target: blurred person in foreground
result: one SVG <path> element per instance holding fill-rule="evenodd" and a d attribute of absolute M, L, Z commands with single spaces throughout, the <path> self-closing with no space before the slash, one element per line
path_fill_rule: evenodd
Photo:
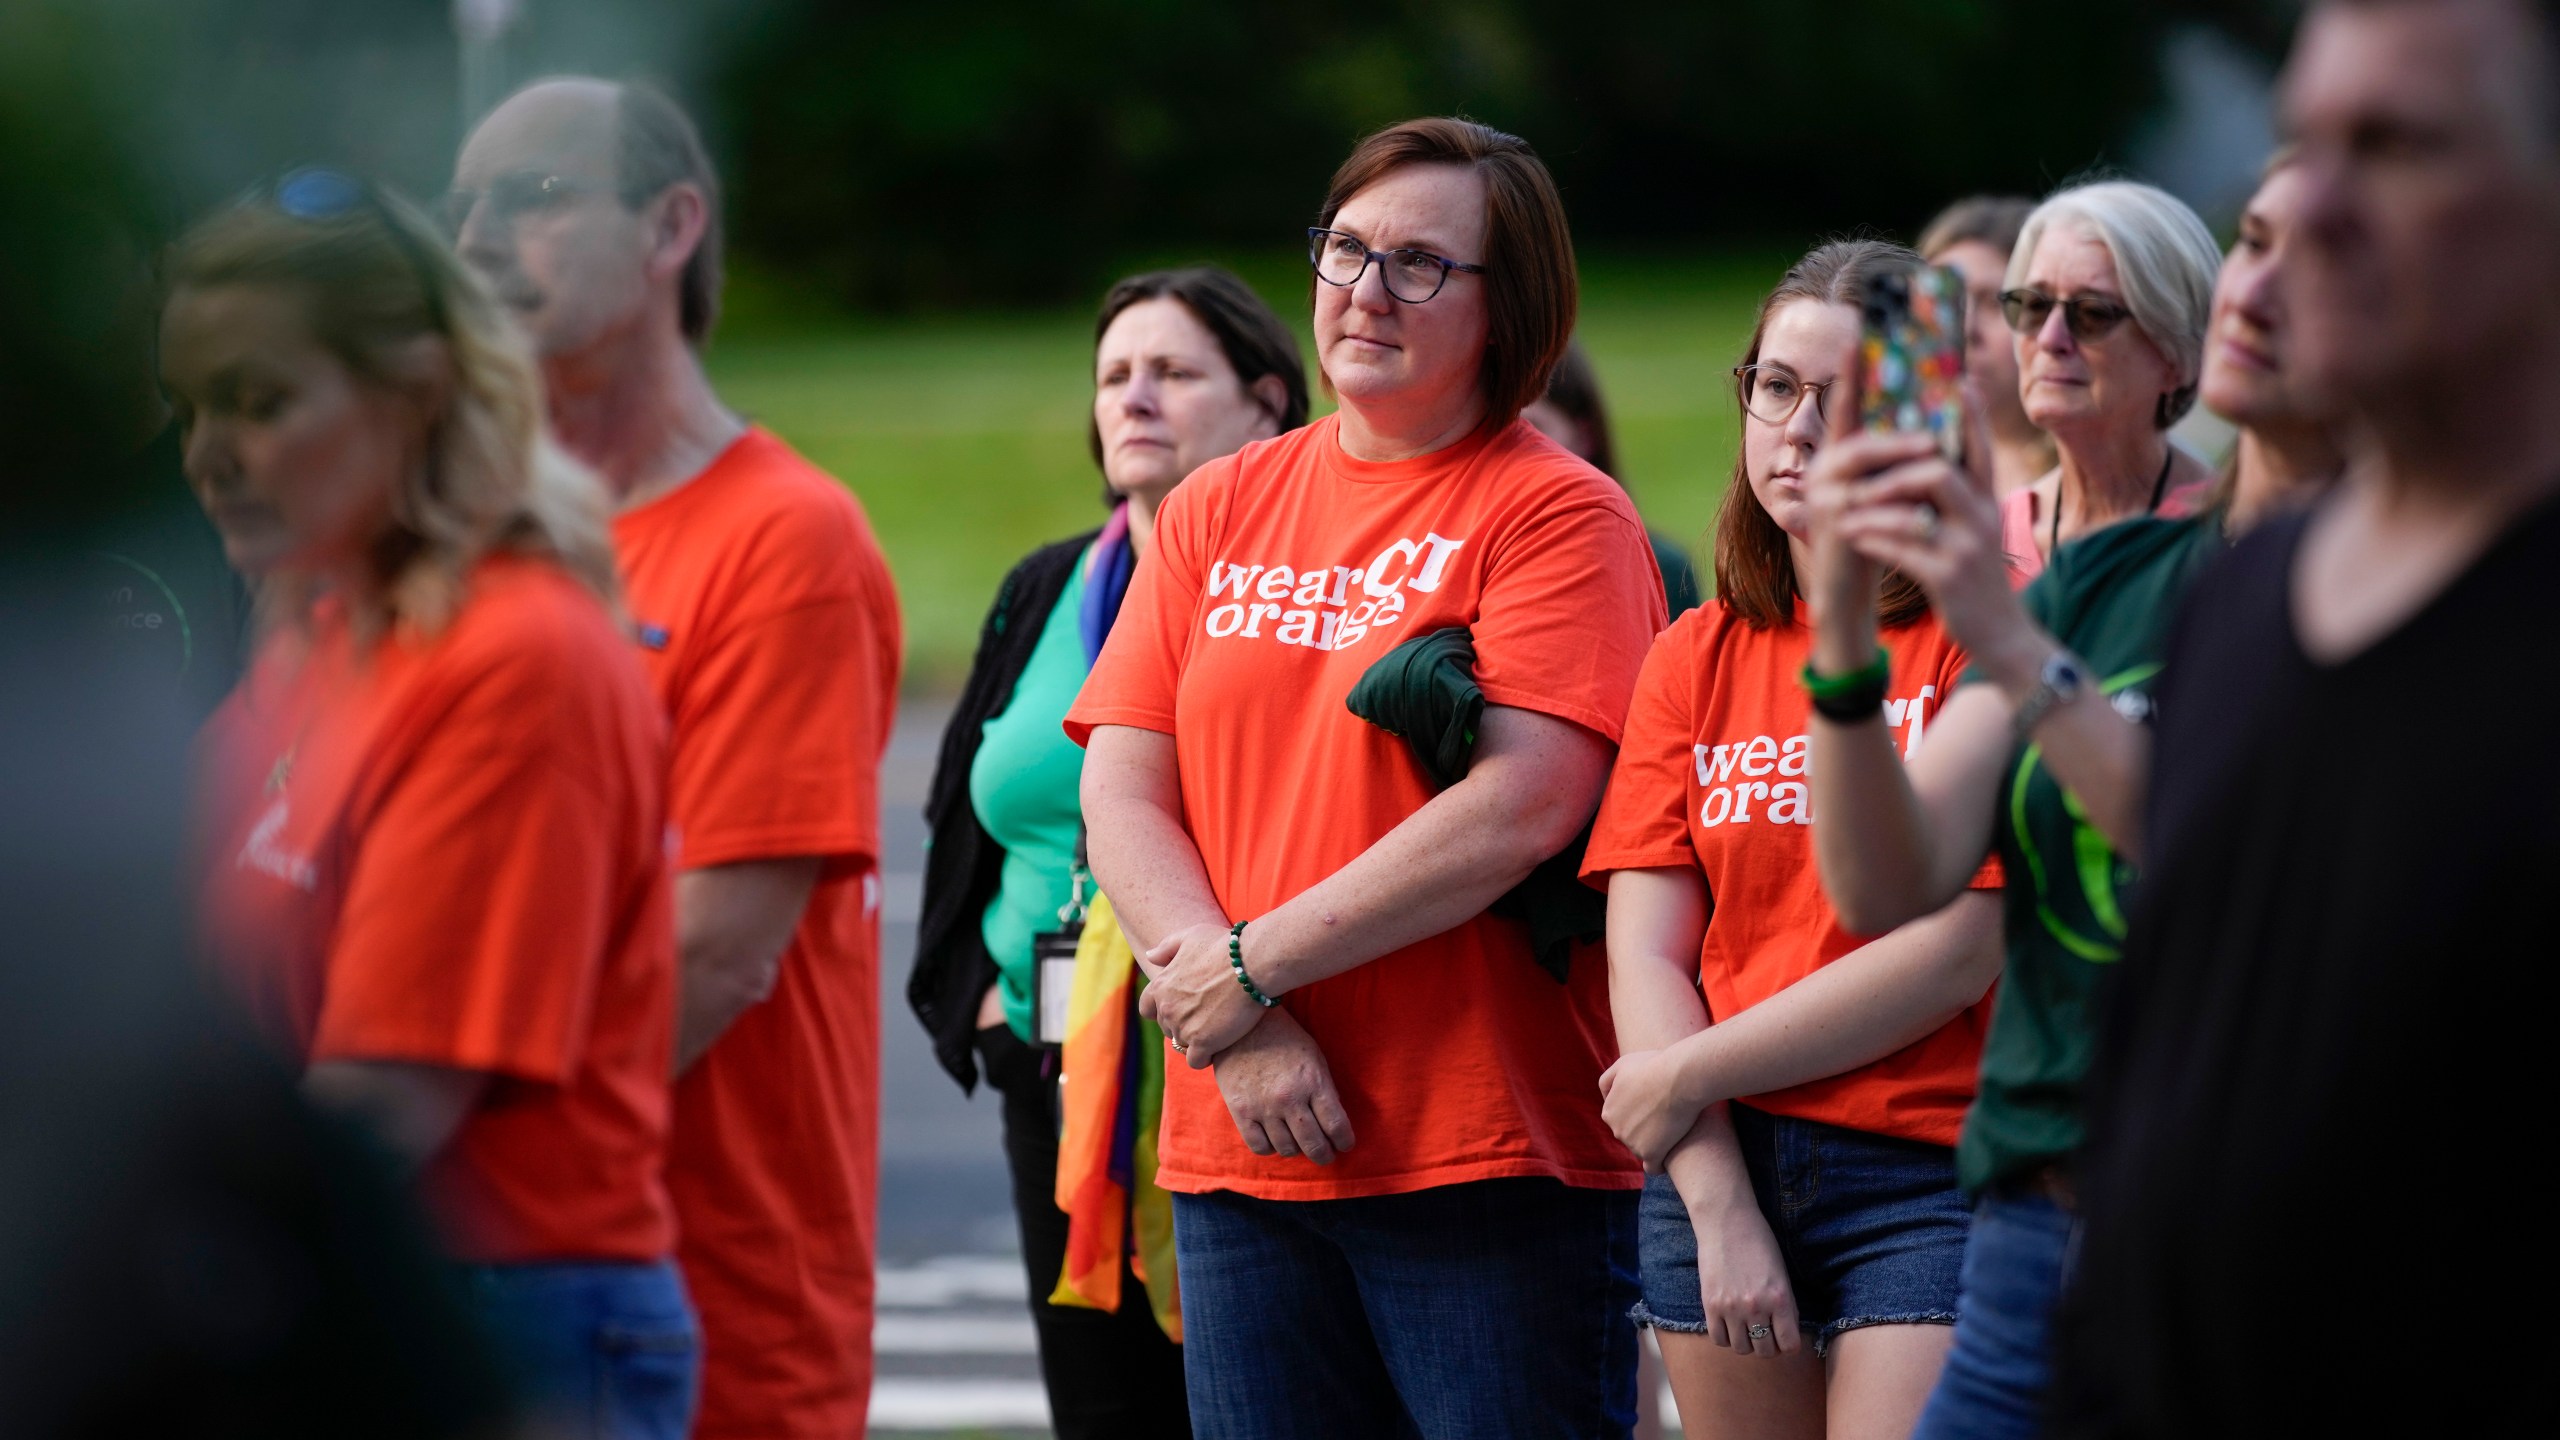
<path fill-rule="evenodd" d="M 1880 241 L 1826 243 L 1797 262 L 1767 296 L 1736 376 L 1743 434 L 1717 530 L 1717 597 L 1664 632 L 1647 658 L 1582 872 L 1607 887 L 1612 1008 L 1623 1055 L 1602 1078 L 1606 1119 L 1651 1173 L 1642 1206 L 1643 1322 L 1656 1331 L 1687 1434 L 1904 1437 L 1929 1393 L 1950 1339 L 1968 1218 L 1952 1148 L 1970 1098 L 1999 950 L 1999 867 L 1988 864 L 1942 912 L 1877 936 L 1851 934 L 1823 898 L 1813 856 L 1803 669 L 1813 639 L 1802 610 L 1811 564 L 1802 477 L 1845 393 L 1841 359 L 1860 330 L 1859 300 L 1877 277 L 1915 272 L 1918 256 Z M 1889 660 L 1865 701 L 1916 754 L 1965 664 L 1914 584 L 1888 581 Z"/>
<path fill-rule="evenodd" d="M 415 1174 L 483 1311 L 545 1420 L 573 1434 L 677 1440 L 688 1429 L 699 1357 L 697 1329 L 673 1260 L 675 1213 L 664 1186 L 673 995 L 672 916 L 663 843 L 664 724 L 618 625 L 601 495 L 593 481 L 544 441 L 537 373 L 494 301 L 443 249 L 425 218 L 336 172 L 300 170 L 198 225 L 170 253 L 161 369 L 184 429 L 186 472 L 236 567 L 261 581 L 268 629 L 251 671 L 206 729 L 203 900 L 210 948 L 264 1026 L 304 1065 L 311 1098 L 362 1118 Z"/>
<path fill-rule="evenodd" d="M 2121 952 L 2152 744 L 2147 729 L 2167 632 L 2181 597 L 2231 536 L 2321 490 L 2336 474 L 2323 418 L 2292 373 L 2281 282 L 2301 243 L 2301 178 L 2280 158 L 2244 211 L 2240 237 L 2218 280 L 2200 387 L 2206 400 L 2243 427 L 2240 465 L 2226 498 L 2199 518 L 2134 520 L 2071 543 L 2022 596 L 2011 589 L 1990 488 L 1936 459 L 1925 438 L 1845 436 L 1811 474 L 1818 544 L 1841 584 L 1817 590 L 1818 668 L 1834 673 L 1852 656 L 1873 653 L 1879 564 L 1918 580 L 1975 663 L 1931 727 L 1929 747 L 1903 767 L 1871 718 L 1814 726 L 1815 833 L 1828 890 L 1859 925 L 1889 925 L 1945 902 L 1991 845 L 2005 866 L 2007 954 L 1975 1099 L 1958 1146 L 1964 1183 L 1977 1200 L 1953 1351 L 1917 1433 L 1930 1437 L 2036 1435 L 2049 1386 L 2052 1311 L 2065 1286 L 2082 1182 L 2083 1089 L 2108 976 Z"/>
<path fill-rule="evenodd" d="M 1962 276 L 1967 294 L 1965 367 L 1981 397 L 1990 451 L 1989 480 L 1996 495 L 2004 496 L 2045 476 L 2057 463 L 2053 442 L 2027 415 L 2020 395 L 2018 356 L 2000 304 L 2008 267 L 2025 222 L 2036 208 L 2036 201 L 2021 196 L 1977 195 L 1957 201 L 1935 216 L 1922 231 L 1916 249 L 1927 263 L 1952 268 Z"/>
<path fill-rule="evenodd" d="M 567 78 L 534 84 L 502 104 L 471 135 L 457 163 L 447 213 L 462 258 L 481 273 L 534 342 L 560 443 L 600 473 L 617 509 L 611 529 L 642 660 L 672 725 L 668 814 L 675 833 L 679 983 L 676 1114 L 667 1176 L 680 1219 L 681 1261 L 705 1325 L 701 1436 L 838 1436 L 861 1432 L 870 1384 L 879 1079 L 879 762 L 893 723 L 901 639 L 891 576 L 859 504 L 837 481 L 719 404 L 699 360 L 720 300 L 718 183 L 691 123 L 666 99 L 641 87 Z"/>
<path fill-rule="evenodd" d="M 188 748 L 214 666 L 179 667 L 164 635 L 100 641 L 96 551 L 125 551 L 137 516 L 154 527 L 177 505 L 205 524 L 176 467 L 131 464 L 135 414 L 160 410 L 150 353 L 159 297 L 136 298 L 154 218 L 128 91 L 107 80 L 107 57 L 132 58 L 137 36 L 82 8 L 37 1 L 0 11 L 0 204 L 13 218 L 0 228 L 1 391 L 14 455 L 0 510 L 0 893 L 0 1155 L 0 1434 L 29 1437 L 155 1435 L 483 1437 L 510 1434 L 509 1398 L 413 1206 L 356 1126 L 304 1102 L 292 1067 L 253 1040 L 196 962 L 183 887 Z"/>
<path fill-rule="evenodd" d="M 2204 223 L 2182 202 L 2155 187 L 2124 181 L 2101 181 L 2063 189 L 2046 200 L 2024 221 L 1999 301 L 2014 339 L 2018 390 L 2028 419 L 2052 437 L 2059 462 L 2052 472 L 2000 498 L 2004 548 L 2021 583 L 2041 571 L 2058 545 L 2129 518 L 2190 515 L 2212 490 L 2208 467 L 2173 444 L 2168 431 L 2194 404 L 2219 254 Z"/>
<path fill-rule="evenodd" d="M 2299 33 L 2279 101 L 2300 187 L 2297 252 L 2284 284 L 2292 366 L 2305 388 L 2353 420 L 2348 469 L 2323 504 L 2263 523 L 2198 585 L 2169 643 L 2146 828 L 2152 852 L 2096 1085 L 2079 1279 L 2063 1330 L 2057 1434 L 2114 1437 L 2357 1433 L 2383 1425 L 2444 1434 L 2530 1434 L 2549 1422 L 2536 1362 L 2554 1333 L 2528 1279 L 2549 1204 L 2534 1184 L 2461 1184 L 2464 1160 L 2512 1156 L 2538 1132 L 2548 1073 L 2548 924 L 2535 903 L 2560 865 L 2560 755 L 2549 738 L 2560 647 L 2542 622 L 2560 552 L 2560 12 L 2530 0 L 2366 0 L 2317 6 Z M 2353 1321 L 2389 1317 L 2446 1337 L 2441 1357 L 2382 1357 Z"/>
<path fill-rule="evenodd" d="M 1544 395 L 1523 411 L 1523 418 L 1548 437 L 1621 484 L 1612 426 L 1595 368 L 1578 342 L 1569 345 Z M 1700 604 L 1701 594 L 1693 562 L 1684 548 L 1671 538 L 1649 527 L 1647 534 L 1664 587 L 1668 612 L 1674 619 Z"/>
<path fill-rule="evenodd" d="M 1073 899 L 1084 831 L 1078 791 L 1084 755 L 1061 727 L 1122 605 L 1134 569 L 1152 549 L 1157 509 L 1200 466 L 1303 425 L 1309 404 L 1303 361 L 1290 331 L 1243 281 L 1223 268 L 1203 267 L 1134 275 L 1111 288 L 1096 323 L 1092 443 L 1115 505 L 1102 528 L 1036 550 L 1006 575 L 983 627 L 976 659 L 945 736 L 927 808 L 932 834 L 910 996 L 946 1068 L 968 1089 L 980 1071 L 1003 1097 L 1004 1137 L 1053 1427 L 1062 1440 L 1190 1435 L 1180 1349 L 1159 1326 L 1146 1299 L 1159 1277 L 1136 1275 L 1121 1255 L 1116 1312 L 1052 1303 L 1069 1249 L 1069 1215 L 1058 1206 L 1059 1079 L 1053 1051 L 1038 1042 L 1033 1011 L 1034 936 L 1055 926 Z"/>
<path fill-rule="evenodd" d="M 1341 408 L 1332 416 L 1204 467 L 1167 498 L 1118 623 L 1067 722 L 1088 749 L 1082 785 L 1093 863 L 1151 979 L 1141 1003 L 1187 1064 L 1168 1064 L 1158 1181 L 1173 1192 L 1193 1424 L 1220 1437 L 1347 1435 L 1593 1436 L 1623 1434 L 1633 1419 L 1634 1220 L 1641 1171 L 1600 1119 L 1596 1083 L 1613 1050 L 1604 959 L 1587 945 L 1560 977 L 1540 966 L 1525 924 L 1485 912 L 1580 832 L 1594 813 L 1642 655 L 1664 614 L 1645 532 L 1622 489 L 1520 420 L 1570 339 L 1577 286 L 1563 208 L 1546 169 L 1523 140 L 1460 119 L 1416 119 L 1367 136 L 1335 174 L 1309 237 L 1317 358 Z M 1465 627 L 1483 707 L 1465 774 L 1438 790 L 1406 741 L 1352 714 L 1345 699 L 1397 642 Z"/>

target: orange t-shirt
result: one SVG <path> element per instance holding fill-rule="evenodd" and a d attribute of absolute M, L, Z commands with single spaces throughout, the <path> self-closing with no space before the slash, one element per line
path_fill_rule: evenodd
<path fill-rule="evenodd" d="M 1583 868 L 1586 879 L 1628 869 L 1695 867 L 1705 876 L 1712 906 L 1701 949 L 1700 977 L 1710 1016 L 1729 1019 L 1865 943 L 1842 928 L 1821 887 L 1814 851 L 1808 763 L 1810 704 L 1799 679 L 1813 640 L 1800 602 L 1793 625 L 1755 631 L 1716 600 L 1674 621 L 1648 655 Z M 1743 1100 L 1760 1110 L 1881 1134 L 1952 1146 L 1971 1098 L 1990 1007 L 1988 996 L 1937 1031 L 1890 1056 L 1840 1075 Z M 1883 636 L 1892 663 L 1884 719 L 1908 753 L 1921 742 L 1929 718 L 1952 695 L 1967 660 L 1931 616 Z M 1995 858 L 1973 878 L 1974 888 L 1998 888 L 2002 878 Z"/>
<path fill-rule="evenodd" d="M 1369 464 L 1342 454 L 1333 417 L 1203 466 L 1168 498 L 1109 641 L 1066 723 L 1079 744 L 1100 724 L 1138 727 L 1174 735 L 1187 824 L 1223 911 L 1249 921 L 1349 864 L 1435 793 L 1404 741 L 1351 715 L 1344 700 L 1363 672 L 1400 641 L 1454 625 L 1472 630 L 1478 682 L 1490 703 L 1557 715 L 1615 741 L 1646 645 L 1665 620 L 1663 593 L 1645 531 L 1620 488 L 1522 422 L 1411 461 Z M 1167 1189 L 1303 1200 L 1394 1193 L 1497 1177 L 1546 1176 L 1586 1188 L 1637 1188 L 1642 1174 L 1601 1120 L 1596 1078 L 1615 1054 L 1603 957 L 1595 946 L 1577 957 L 1564 987 L 1537 966 L 1520 922 L 1483 915 L 1443 934 L 1289 993 L 1284 1002 L 1323 1048 L 1360 1142 L 1327 1167 L 1247 1151 L 1208 1071 L 1168 1066 L 1157 1178 Z"/>
<path fill-rule="evenodd" d="M 706 1332 L 705 1371 L 697 1436 L 861 1434 L 870 1383 L 879 1085 L 878 766 L 894 720 L 902 635 L 890 572 L 859 505 L 840 484 L 762 429 L 751 429 L 690 482 L 617 518 L 613 531 L 646 668 L 672 720 L 670 803 L 681 870 L 802 855 L 829 861 L 783 958 L 774 995 L 746 1011 L 678 1083 L 669 1179 L 681 1222 L 681 1259 Z"/>
<path fill-rule="evenodd" d="M 488 1073 L 497 1079 L 420 1178 L 458 1256 L 485 1264 L 567 1259 L 658 1260 L 672 1253 L 676 1227 L 662 1172 L 666 1152 L 674 1004 L 674 947 L 663 804 L 664 721 L 607 608 L 553 564 L 501 556 L 477 568 L 456 618 L 432 638 L 405 629 L 359 653 L 340 609 L 324 605 L 308 631 L 275 638 L 207 729 L 206 916 L 209 945 L 266 1026 L 304 1060 L 406 1062 Z"/>

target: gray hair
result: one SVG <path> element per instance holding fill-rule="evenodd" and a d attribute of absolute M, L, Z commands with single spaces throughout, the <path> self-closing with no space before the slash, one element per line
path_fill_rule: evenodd
<path fill-rule="evenodd" d="M 2050 196 L 2025 220 L 2003 282 L 2008 289 L 2022 286 L 2044 232 L 2057 225 L 2072 225 L 2105 247 L 2113 259 L 2124 301 L 2136 325 L 2169 359 L 2181 378 L 2178 387 L 2161 397 L 2154 421 L 2166 430 L 2194 405 L 2221 251 L 2204 222 L 2184 203 L 2156 186 L 2112 179 L 2069 187 Z"/>

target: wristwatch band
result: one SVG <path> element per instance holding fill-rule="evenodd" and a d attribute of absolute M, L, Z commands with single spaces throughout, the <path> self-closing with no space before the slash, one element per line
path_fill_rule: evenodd
<path fill-rule="evenodd" d="M 2037 684 L 2019 704 L 2013 718 L 2013 733 L 2022 744 L 2029 739 L 2033 731 L 2052 710 L 2075 699 L 2088 685 L 2088 674 L 2081 662 L 2067 650 L 2057 649 L 2044 663 L 2040 670 Z"/>

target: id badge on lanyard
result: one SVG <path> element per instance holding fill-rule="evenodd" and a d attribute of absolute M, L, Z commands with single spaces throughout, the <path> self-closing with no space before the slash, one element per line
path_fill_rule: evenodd
<path fill-rule="evenodd" d="M 1033 936 L 1032 1006 L 1035 1042 L 1045 1046 L 1063 1045 L 1066 1040 L 1076 958 L 1086 922 L 1092 883 L 1080 835 L 1073 864 L 1071 898 L 1058 912 L 1058 927 Z"/>

